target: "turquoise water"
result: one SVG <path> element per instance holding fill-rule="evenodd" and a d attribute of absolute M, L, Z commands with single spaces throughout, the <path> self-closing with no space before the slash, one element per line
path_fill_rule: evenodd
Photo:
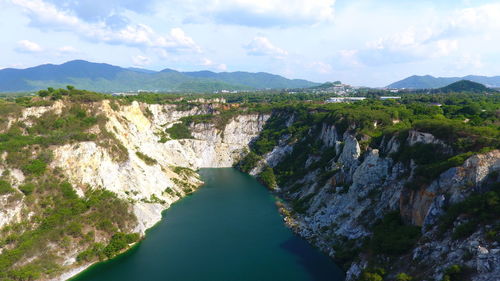
<path fill-rule="evenodd" d="M 78 281 L 123 281 L 127 280 L 148 281 L 277 281 L 343 281 L 343 274 L 331 260 L 294 234 L 284 225 L 275 205 L 275 201 L 271 194 L 252 177 L 231 168 L 223 169 L 203 169 L 199 172 L 206 184 L 191 196 L 181 200 L 165 212 L 162 221 L 147 233 L 147 237 L 137 246 L 128 252 L 108 262 L 97 264 L 74 279 Z"/>

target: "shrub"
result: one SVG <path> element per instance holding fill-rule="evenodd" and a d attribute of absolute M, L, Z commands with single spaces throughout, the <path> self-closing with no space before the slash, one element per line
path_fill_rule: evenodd
<path fill-rule="evenodd" d="M 459 281 L 464 280 L 464 275 L 468 274 L 467 273 L 467 269 L 461 265 L 455 264 L 445 269 L 444 276 L 443 275 L 442 281 Z"/>
<path fill-rule="evenodd" d="M 383 281 L 383 277 L 376 273 L 373 273 L 365 272 L 361 275 L 360 280 L 361 281 Z"/>
<path fill-rule="evenodd" d="M 414 278 L 409 275 L 405 273 L 398 273 L 400 274 L 396 275 L 396 281 L 412 281 L 413 279 Z"/>
<path fill-rule="evenodd" d="M 275 188 L 276 186 L 276 179 L 272 168 L 268 166 L 266 166 L 261 173 L 260 173 L 258 177 L 259 181 L 263 183 L 266 186 L 270 188 Z"/>
<path fill-rule="evenodd" d="M 376 254 L 399 255 L 403 254 L 413 247 L 420 236 L 420 227 L 409 225 L 405 225 L 402 220 L 398 211 L 387 214 L 382 220 L 377 222 L 373 228 L 373 235 L 370 242 L 370 249 Z"/>
<path fill-rule="evenodd" d="M 167 129 L 166 128 L 166 133 L 168 133 L 172 139 L 193 139 L 193 136 L 192 136 L 188 126 L 183 122 L 182 123 L 178 123 Z"/>
<path fill-rule="evenodd" d="M 383 281 L 386 273 L 385 269 L 381 268 L 368 268 L 362 273 L 359 280 L 362 281 Z"/>
<path fill-rule="evenodd" d="M 117 234 L 113 235 L 108 245 L 103 249 L 103 253 L 109 258 L 111 258 L 118 254 L 130 244 L 135 242 L 139 240 L 139 236 L 140 237 L 138 233 L 129 234 L 121 233 L 115 233 Z"/>
<path fill-rule="evenodd" d="M 2 195 L 10 193 L 14 191 L 14 189 L 12 188 L 10 183 L 4 180 L 0 180 L 0 195 Z"/>
<path fill-rule="evenodd" d="M 29 161 L 31 162 L 23 167 L 23 171 L 28 174 L 39 176 L 41 175 L 45 172 L 47 165 L 44 161 L 37 159 L 31 161 Z"/>
<path fill-rule="evenodd" d="M 458 239 L 467 237 L 473 233 L 474 233 L 477 228 L 477 222 L 473 221 L 471 221 L 463 223 L 456 227 L 452 235 L 453 240 L 454 239 Z"/>
<path fill-rule="evenodd" d="M 154 159 L 140 152 L 136 152 L 136 155 L 148 165 L 152 166 L 153 165 L 157 164 L 157 160 Z"/>
<path fill-rule="evenodd" d="M 256 154 L 255 152 L 251 151 L 238 163 L 238 167 L 244 172 L 248 172 L 252 170 L 262 158 L 262 157 Z"/>
<path fill-rule="evenodd" d="M 491 191 L 484 193 L 479 193 L 473 194 L 460 203 L 451 205 L 446 209 L 446 213 L 440 218 L 439 229 L 442 233 L 452 228 L 456 218 L 461 215 L 465 215 L 469 221 L 458 226 L 456 228 L 452 235 L 453 239 L 457 239 L 466 237 L 474 232 L 478 227 L 478 225 L 492 222 L 496 220 L 498 216 L 496 214 L 500 213 L 500 183 L 493 186 Z"/>
<path fill-rule="evenodd" d="M 32 183 L 26 183 L 26 184 L 19 186 L 19 190 L 25 194 L 26 195 L 30 195 L 35 189 L 36 188 L 34 184 Z"/>

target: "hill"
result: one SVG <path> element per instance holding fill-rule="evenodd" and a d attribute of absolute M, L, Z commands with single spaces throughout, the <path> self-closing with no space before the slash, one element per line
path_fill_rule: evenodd
<path fill-rule="evenodd" d="M 480 83 L 473 82 L 468 80 L 460 80 L 449 85 L 438 89 L 433 90 L 433 92 L 443 93 L 462 92 L 481 93 L 485 93 L 495 91 L 487 87 Z"/>
<path fill-rule="evenodd" d="M 246 90 L 292 88 L 302 88 L 314 86 L 319 84 L 308 81 L 297 79 L 288 79 L 281 76 L 267 73 L 231 72 L 217 73 L 208 71 L 188 72 L 180 72 L 169 68 L 158 72 L 144 69 L 132 68 L 124 68 L 102 63 L 96 63 L 80 60 L 74 60 L 59 65 L 47 64 L 25 69 L 14 69 L 10 68 L 0 70 L 0 92 L 13 92 L 34 91 L 49 87 L 63 87 L 70 84 L 82 89 L 105 92 L 136 91 L 140 90 L 151 91 L 179 91 L 210 92 L 220 90 Z"/>
<path fill-rule="evenodd" d="M 483 84 L 489 87 L 500 87 L 500 76 L 495 76 L 491 77 L 470 75 L 463 77 L 434 77 L 429 75 L 421 76 L 414 75 L 399 81 L 393 83 L 387 86 L 388 88 L 399 89 L 432 89 L 444 87 L 452 83 L 462 80 L 468 80 L 474 82 Z"/>

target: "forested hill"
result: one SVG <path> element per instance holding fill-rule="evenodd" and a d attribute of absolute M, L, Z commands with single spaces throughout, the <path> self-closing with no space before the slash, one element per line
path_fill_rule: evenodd
<path fill-rule="evenodd" d="M 455 82 L 447 86 L 434 90 L 433 91 L 433 92 L 440 93 L 449 93 L 460 92 L 481 93 L 489 93 L 497 91 L 489 88 L 488 88 L 482 84 L 474 82 L 467 80 L 460 80 L 462 81 Z"/>
<path fill-rule="evenodd" d="M 231 72 L 216 73 L 210 71 L 184 72 L 168 69 L 159 72 L 149 70 L 133 68 L 124 68 L 102 63 L 94 63 L 81 60 L 75 60 L 59 65 L 47 64 L 25 69 L 0 69 L 0 92 L 11 92 L 34 91 L 53 86 L 60 87 L 70 84 L 82 89 L 105 92 L 132 91 L 144 90 L 149 91 L 176 91 L 199 92 L 211 92 L 219 90 L 244 90 L 267 89 L 296 88 L 302 88 L 314 86 L 319 84 L 308 81 L 297 79 L 288 79 L 281 76 L 267 73 Z"/>
<path fill-rule="evenodd" d="M 462 80 L 468 80 L 473 82 L 480 83 L 488 87 L 500 87 L 500 76 L 495 76 L 491 77 L 470 75 L 463 77 L 434 77 L 429 75 L 421 76 L 414 75 L 393 83 L 387 86 L 388 88 L 399 89 L 431 89 L 444 87 L 455 82 Z"/>

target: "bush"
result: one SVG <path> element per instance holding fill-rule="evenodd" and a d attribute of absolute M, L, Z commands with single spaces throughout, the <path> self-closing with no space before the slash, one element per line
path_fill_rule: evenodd
<path fill-rule="evenodd" d="M 172 139 L 193 139 L 193 136 L 192 136 L 188 126 L 183 122 L 182 123 L 178 123 L 167 129 L 166 128 L 166 133 L 168 133 Z"/>
<path fill-rule="evenodd" d="M 263 158 L 255 153 L 256 152 L 251 151 L 238 163 L 238 167 L 244 172 L 250 172 L 257 164 L 257 163 Z"/>
<path fill-rule="evenodd" d="M 154 159 L 140 152 L 136 152 L 136 155 L 148 165 L 152 166 L 153 165 L 157 164 L 157 160 Z"/>
<path fill-rule="evenodd" d="M 274 188 L 277 186 L 276 183 L 276 179 L 272 168 L 268 166 L 266 166 L 260 174 L 259 173 L 258 180 L 266 186 L 270 188 Z"/>
<path fill-rule="evenodd" d="M 383 281 L 386 273 L 385 269 L 381 268 L 368 268 L 362 273 L 359 280 L 362 281 Z"/>
<path fill-rule="evenodd" d="M 10 193 L 14 191 L 14 189 L 12 188 L 10 183 L 4 180 L 0 180 L 0 195 L 4 195 Z"/>
<path fill-rule="evenodd" d="M 455 239 L 465 238 L 469 236 L 475 232 L 477 228 L 477 222 L 473 221 L 469 221 L 461 224 L 455 228 L 454 232 L 453 230 L 452 238 Z"/>
<path fill-rule="evenodd" d="M 33 175 L 38 176 L 42 175 L 45 171 L 47 166 L 47 164 L 41 160 L 36 159 L 31 161 L 30 162 L 30 163 L 24 166 L 22 170 L 26 173 L 29 174 Z"/>
<path fill-rule="evenodd" d="M 370 242 L 370 249 L 376 254 L 399 255 L 403 254 L 412 248 L 420 236 L 420 227 L 409 225 L 405 225 L 402 220 L 398 211 L 387 214 L 382 220 L 377 222 L 373 228 L 373 235 Z"/>
<path fill-rule="evenodd" d="M 456 227 L 456 228 L 452 235 L 453 239 L 457 239 L 466 237 L 475 232 L 480 224 L 485 224 L 493 222 L 498 218 L 497 214 L 500 213 L 500 184 L 496 183 L 489 192 L 483 193 L 477 193 L 470 196 L 463 201 L 459 203 L 451 205 L 446 209 L 446 213 L 441 217 L 439 227 L 441 234 L 452 228 L 456 218 L 464 214 L 468 220 L 468 222 L 462 224 Z"/>
<path fill-rule="evenodd" d="M 361 281 L 383 281 L 383 277 L 376 273 L 373 273 L 365 272 L 361 275 L 360 280 Z"/>
<path fill-rule="evenodd" d="M 467 269 L 461 265 L 455 264 L 445 269 L 444 275 L 442 279 L 442 281 L 458 281 L 465 280 L 464 275 L 468 274 L 467 273 Z"/>
<path fill-rule="evenodd" d="M 412 281 L 413 279 L 414 278 L 409 275 L 405 273 L 398 273 L 400 274 L 396 275 L 396 281 Z"/>
<path fill-rule="evenodd" d="M 111 240 L 107 246 L 103 249 L 103 253 L 109 258 L 111 258 L 115 256 L 128 246 L 130 244 L 135 242 L 139 240 L 139 236 L 140 237 L 138 233 L 129 234 L 121 233 L 116 233 L 116 234 L 112 236 Z"/>
<path fill-rule="evenodd" d="M 25 195 L 29 195 L 32 194 L 36 187 L 35 186 L 33 183 L 26 183 L 26 184 L 19 186 L 19 190 L 25 194 Z"/>

